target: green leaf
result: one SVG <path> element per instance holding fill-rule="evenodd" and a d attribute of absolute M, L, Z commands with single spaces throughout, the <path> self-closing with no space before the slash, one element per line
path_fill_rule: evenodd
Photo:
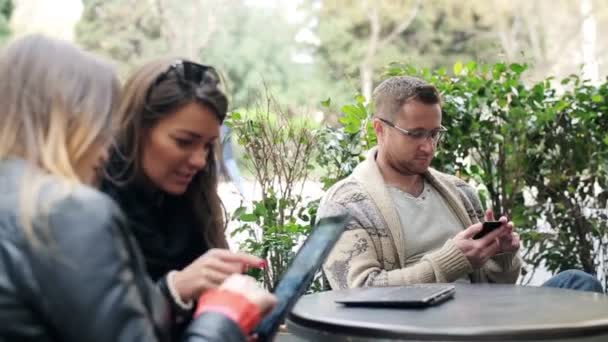
<path fill-rule="evenodd" d="M 506 71 L 506 65 L 503 63 L 498 63 L 493 66 L 493 78 L 496 80 L 498 80 L 501 76 L 504 71 Z"/>
<path fill-rule="evenodd" d="M 604 99 L 602 95 L 597 94 L 593 96 L 592 97 L 592 101 L 596 103 L 603 102 Z"/>
<path fill-rule="evenodd" d="M 354 105 L 346 105 L 341 108 L 341 109 L 345 116 L 349 118 L 355 118 L 359 116 L 358 113 L 359 112 L 358 108 Z"/>
<path fill-rule="evenodd" d="M 329 108 L 331 104 L 331 98 L 328 97 L 326 100 L 322 101 L 321 100 L 321 105 L 326 108 Z"/>
<path fill-rule="evenodd" d="M 525 71 L 527 67 L 524 65 L 519 64 L 515 63 L 511 64 L 510 64 L 509 68 L 513 71 L 519 74 Z"/>
<path fill-rule="evenodd" d="M 260 202 L 256 204 L 254 211 L 255 214 L 259 216 L 266 216 L 268 213 L 268 211 L 263 202 Z"/>
<path fill-rule="evenodd" d="M 242 117 L 241 113 L 237 112 L 232 112 L 232 114 L 230 116 L 231 119 L 234 120 L 241 120 L 242 118 Z"/>
<path fill-rule="evenodd" d="M 242 206 L 238 208 L 234 211 L 234 212 L 232 216 L 233 219 L 237 219 L 238 218 L 243 214 L 245 213 L 246 209 L 246 208 Z"/>
<path fill-rule="evenodd" d="M 258 217 L 254 214 L 250 213 L 247 213 L 240 215 L 239 220 L 245 222 L 256 222 Z"/>
<path fill-rule="evenodd" d="M 556 111 L 559 112 L 563 111 L 564 109 L 568 108 L 569 105 L 570 104 L 565 101 L 562 100 L 558 102 L 556 107 Z"/>
<path fill-rule="evenodd" d="M 459 61 L 455 63 L 453 67 L 453 71 L 455 75 L 460 75 L 464 67 L 462 62 Z"/>
<path fill-rule="evenodd" d="M 404 73 L 402 68 L 400 67 L 389 67 L 386 72 L 387 76 L 399 76 L 403 74 Z"/>
<path fill-rule="evenodd" d="M 471 61 L 467 63 L 466 67 L 470 74 L 476 71 L 477 69 L 477 63 L 475 61 Z"/>

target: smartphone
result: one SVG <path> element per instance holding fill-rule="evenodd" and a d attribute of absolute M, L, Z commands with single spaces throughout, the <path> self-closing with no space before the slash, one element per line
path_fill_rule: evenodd
<path fill-rule="evenodd" d="M 473 237 L 474 240 L 482 238 L 489 233 L 497 229 L 502 226 L 502 222 L 498 221 L 487 221 L 482 223 L 482 230 Z"/>

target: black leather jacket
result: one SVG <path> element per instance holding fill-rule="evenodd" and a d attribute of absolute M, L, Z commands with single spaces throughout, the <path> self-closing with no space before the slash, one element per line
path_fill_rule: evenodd
<path fill-rule="evenodd" d="M 32 218 L 30 235 L 20 220 L 21 186 L 30 181 L 24 161 L 13 160 L 0 162 L 0 341 L 168 341 L 173 312 L 165 299 L 148 279 L 141 254 L 118 208 L 108 197 L 93 189 L 78 184 L 69 189 L 57 179 L 49 176 L 40 188 L 39 195 L 35 199 L 38 212 L 46 213 Z M 235 322 L 217 313 L 207 313 L 193 321 L 185 337 L 186 341 L 246 341 Z"/>

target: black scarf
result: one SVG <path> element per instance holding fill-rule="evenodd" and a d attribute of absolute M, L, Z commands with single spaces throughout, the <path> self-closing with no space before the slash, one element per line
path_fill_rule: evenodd
<path fill-rule="evenodd" d="M 172 196 L 160 191 L 154 191 L 143 185 L 134 181 L 124 185 L 117 185 L 110 179 L 105 178 L 102 183 L 101 190 L 113 198 L 118 204 L 128 219 L 132 231 L 139 244 L 144 256 L 148 273 L 152 279 L 156 281 L 170 271 L 182 269 L 208 250 L 202 234 L 201 228 L 197 226 L 191 206 L 183 196 Z M 111 158 L 111 164 L 108 170 L 110 177 L 120 168 L 116 158 Z"/>

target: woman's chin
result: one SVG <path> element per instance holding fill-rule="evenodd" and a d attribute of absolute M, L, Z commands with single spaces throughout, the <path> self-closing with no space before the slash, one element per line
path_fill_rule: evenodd
<path fill-rule="evenodd" d="M 185 193 L 188 187 L 189 183 L 173 182 L 172 183 L 166 184 L 162 187 L 162 190 L 167 193 L 173 195 L 177 196 Z"/>

